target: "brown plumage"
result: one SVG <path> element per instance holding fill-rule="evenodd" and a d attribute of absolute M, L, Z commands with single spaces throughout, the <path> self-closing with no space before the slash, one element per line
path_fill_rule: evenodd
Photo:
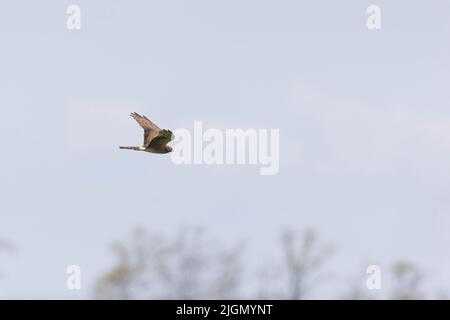
<path fill-rule="evenodd" d="M 131 115 L 144 130 L 144 143 L 142 147 L 134 146 L 120 146 L 119 149 L 126 149 L 138 151 L 144 151 L 152 153 L 168 153 L 172 151 L 171 147 L 166 144 L 175 138 L 173 134 L 170 130 L 161 129 L 146 117 L 133 112 Z"/>

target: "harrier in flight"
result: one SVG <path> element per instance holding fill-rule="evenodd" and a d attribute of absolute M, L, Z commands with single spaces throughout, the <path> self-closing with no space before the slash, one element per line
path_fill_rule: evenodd
<path fill-rule="evenodd" d="M 119 149 L 126 149 L 138 151 L 144 151 L 152 153 L 158 153 L 162 154 L 171 152 L 172 148 L 166 144 L 175 138 L 173 134 L 170 130 L 161 129 L 146 117 L 133 112 L 131 115 L 144 130 L 144 143 L 142 147 L 136 146 L 120 146 Z"/>

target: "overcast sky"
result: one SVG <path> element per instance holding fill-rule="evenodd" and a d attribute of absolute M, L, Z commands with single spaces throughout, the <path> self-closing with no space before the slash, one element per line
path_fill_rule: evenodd
<path fill-rule="evenodd" d="M 202 225 L 223 242 L 247 241 L 247 259 L 275 251 L 280 230 L 287 226 L 301 230 L 314 228 L 338 249 L 329 267 L 345 280 L 364 273 L 366 264 L 377 264 L 385 268 L 398 259 L 408 259 L 420 265 L 435 285 L 450 292 L 450 256 L 447 251 L 450 238 L 450 57 L 450 3 L 446 1 L 298 1 L 224 0 L 156 1 L 28 1 L 4 1 L 0 14 L 0 156 L 0 237 L 11 242 L 17 248 L 13 254 L 0 254 L 0 298 L 90 298 L 95 280 L 115 262 L 108 246 L 115 240 L 125 239 L 136 225 L 171 234 L 182 224 Z M 116 146 L 141 144 L 142 131 L 128 115 L 132 110 L 146 115 L 163 128 L 192 128 L 194 120 L 201 120 L 206 128 L 280 128 L 280 172 L 274 176 L 260 176 L 258 166 L 173 165 L 169 156 L 119 150 Z M 70 291 L 65 287 L 67 265 L 81 265 L 84 285 L 81 291 Z M 382 8 L 382 30 L 369 31 L 366 26 L 366 8 L 373 3 Z M 81 30 L 66 29 L 66 7 L 72 3 L 81 7 Z M 322 290 L 319 297 L 331 297 L 335 292 Z"/>

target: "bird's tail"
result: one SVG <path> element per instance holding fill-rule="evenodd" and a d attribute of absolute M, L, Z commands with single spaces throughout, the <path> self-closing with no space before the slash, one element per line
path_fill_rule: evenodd
<path fill-rule="evenodd" d="M 141 149 L 140 147 L 134 146 L 119 146 L 120 149 L 127 149 L 131 150 L 140 151 Z"/>

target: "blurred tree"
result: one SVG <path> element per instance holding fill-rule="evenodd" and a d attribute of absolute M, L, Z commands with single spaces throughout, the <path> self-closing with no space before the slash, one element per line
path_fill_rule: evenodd
<path fill-rule="evenodd" d="M 11 243 L 6 240 L 0 238 L 0 251 L 14 252 L 14 247 Z"/>
<path fill-rule="evenodd" d="M 225 299 L 236 298 L 240 276 L 240 251 L 238 247 L 226 249 L 207 237 L 201 228 L 187 228 L 180 231 L 174 240 L 166 239 L 155 233 L 147 233 L 142 230 L 137 230 L 133 235 L 130 244 L 119 244 L 114 247 L 117 259 L 116 266 L 99 281 L 95 293 L 95 297 L 101 299 L 139 299 L 144 298 L 183 299 Z"/>
<path fill-rule="evenodd" d="M 303 234 L 296 233 L 290 230 L 286 230 L 282 235 L 282 246 L 285 257 L 287 279 L 289 286 L 289 299 L 300 299 L 305 298 L 306 294 L 310 291 L 320 278 L 320 270 L 332 254 L 332 248 L 328 246 L 324 246 L 320 244 L 316 233 L 312 230 L 308 230 Z"/>
<path fill-rule="evenodd" d="M 374 299 L 377 291 L 374 292 L 367 287 L 367 280 L 368 275 L 365 271 L 367 270 L 367 263 L 358 268 L 359 272 L 355 272 L 346 282 L 346 292 L 342 295 L 341 299 L 348 300 L 369 300 Z"/>
<path fill-rule="evenodd" d="M 0 238 L 0 253 L 6 252 L 9 253 L 13 253 L 15 250 L 14 246 L 9 242 L 5 240 Z M 1 271 L 0 269 L 0 277 L 2 276 Z"/>
<path fill-rule="evenodd" d="M 421 299 L 423 298 L 420 287 L 421 287 L 423 277 L 421 273 L 415 265 L 409 262 L 405 261 L 401 261 L 394 264 L 392 268 L 393 281 L 394 285 L 391 299 L 400 300 L 406 300 Z"/>

